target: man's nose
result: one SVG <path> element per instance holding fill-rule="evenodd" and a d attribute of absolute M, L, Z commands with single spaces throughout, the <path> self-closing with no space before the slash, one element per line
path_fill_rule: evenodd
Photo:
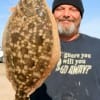
<path fill-rule="evenodd" d="M 68 17 L 70 17 L 70 11 L 67 9 L 66 8 L 63 12 L 63 16 Z"/>

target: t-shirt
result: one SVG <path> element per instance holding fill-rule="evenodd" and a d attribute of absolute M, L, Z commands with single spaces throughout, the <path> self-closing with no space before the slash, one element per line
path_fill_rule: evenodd
<path fill-rule="evenodd" d="M 51 74 L 47 79 L 43 85 L 38 89 L 37 89 L 35 93 L 34 93 L 30 96 L 31 100 L 100 100 L 100 40 L 83 34 L 80 34 L 79 38 L 73 41 L 69 42 L 61 41 L 61 58 L 58 63 L 57 65 Z"/>

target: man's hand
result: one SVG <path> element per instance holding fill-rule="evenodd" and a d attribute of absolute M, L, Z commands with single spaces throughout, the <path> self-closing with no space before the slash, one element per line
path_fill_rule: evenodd
<path fill-rule="evenodd" d="M 13 12 L 15 11 L 16 7 L 15 6 L 10 8 L 10 12 L 14 13 Z"/>

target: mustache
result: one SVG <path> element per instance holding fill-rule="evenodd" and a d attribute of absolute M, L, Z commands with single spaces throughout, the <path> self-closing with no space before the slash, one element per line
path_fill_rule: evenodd
<path fill-rule="evenodd" d="M 65 21 L 74 22 L 74 19 L 72 19 L 68 17 L 62 17 L 64 18 L 60 18 L 59 21 Z"/>

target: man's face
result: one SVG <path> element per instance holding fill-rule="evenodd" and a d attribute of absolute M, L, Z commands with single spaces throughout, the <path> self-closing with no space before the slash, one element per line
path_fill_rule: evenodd
<path fill-rule="evenodd" d="M 54 11 L 54 16 L 56 20 L 58 27 L 59 34 L 64 34 L 68 36 L 70 36 L 70 35 L 78 33 L 79 25 L 80 27 L 81 16 L 79 10 L 75 7 L 71 5 L 61 5 L 57 7 Z"/>

